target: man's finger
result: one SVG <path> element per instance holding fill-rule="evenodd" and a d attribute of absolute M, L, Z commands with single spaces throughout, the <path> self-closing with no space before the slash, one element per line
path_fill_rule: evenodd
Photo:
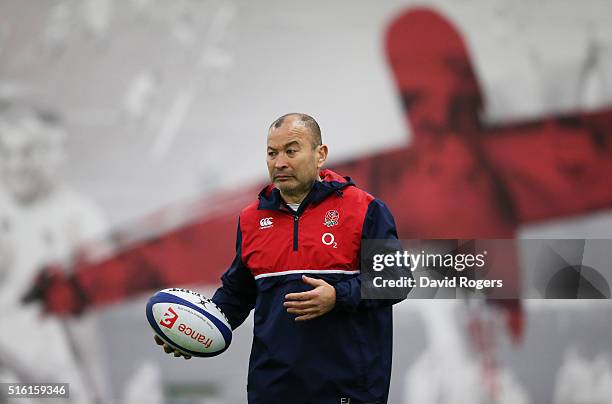
<path fill-rule="evenodd" d="M 160 345 L 164 345 L 164 341 L 157 335 L 154 335 L 154 339 L 157 344 Z"/>
<path fill-rule="evenodd" d="M 175 357 L 179 357 L 182 356 L 180 352 L 179 351 L 175 351 L 174 354 Z"/>
<path fill-rule="evenodd" d="M 187 360 L 191 359 L 191 356 L 189 355 L 183 355 L 184 359 Z"/>
<path fill-rule="evenodd" d="M 305 291 L 307 292 L 293 293 L 288 294 L 285 296 L 285 300 L 307 300 L 312 299 L 313 295 L 312 291 Z"/>
<path fill-rule="evenodd" d="M 295 318 L 295 321 L 305 321 L 313 319 L 319 316 L 321 314 L 315 313 L 313 314 L 306 314 Z"/>
<path fill-rule="evenodd" d="M 164 347 L 163 348 L 166 353 L 171 353 L 175 350 L 169 346 L 170 345 L 164 344 Z"/>
<path fill-rule="evenodd" d="M 292 314 L 302 315 L 309 314 L 313 314 L 319 312 L 318 308 L 297 309 L 290 309 L 292 308 L 288 309 L 287 308 L 287 313 Z"/>
<path fill-rule="evenodd" d="M 295 308 L 302 309 L 309 308 L 317 306 L 317 304 L 311 300 L 306 300 L 308 301 L 287 301 L 283 303 L 283 306 L 287 308 Z"/>

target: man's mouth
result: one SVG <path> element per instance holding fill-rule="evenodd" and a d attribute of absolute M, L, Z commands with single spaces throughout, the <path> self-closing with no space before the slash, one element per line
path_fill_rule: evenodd
<path fill-rule="evenodd" d="M 277 175 L 273 178 L 276 180 L 282 181 L 287 180 L 293 177 L 289 175 Z"/>

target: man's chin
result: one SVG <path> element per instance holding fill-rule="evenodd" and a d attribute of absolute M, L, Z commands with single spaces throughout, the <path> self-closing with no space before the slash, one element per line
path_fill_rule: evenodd
<path fill-rule="evenodd" d="M 288 181 L 275 181 L 274 183 L 275 187 L 279 189 L 283 194 L 293 194 L 296 190 L 297 187 L 293 184 L 289 184 Z"/>
<path fill-rule="evenodd" d="M 296 179 L 292 178 L 282 181 L 276 180 L 273 182 L 276 188 L 278 188 L 283 194 L 288 195 L 292 195 L 302 192 L 303 185 L 299 183 Z"/>

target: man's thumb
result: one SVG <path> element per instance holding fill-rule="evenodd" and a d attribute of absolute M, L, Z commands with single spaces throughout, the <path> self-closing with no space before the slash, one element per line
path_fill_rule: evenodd
<path fill-rule="evenodd" d="M 323 280 L 309 277 L 303 274 L 302 279 L 305 283 L 315 287 L 325 283 Z"/>

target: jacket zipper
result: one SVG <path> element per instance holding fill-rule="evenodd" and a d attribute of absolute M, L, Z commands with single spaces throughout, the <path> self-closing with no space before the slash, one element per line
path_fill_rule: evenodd
<path fill-rule="evenodd" d="M 293 251 L 297 251 L 298 249 L 298 230 L 299 216 L 296 214 L 293 215 L 294 219 L 293 224 L 294 224 L 293 229 L 294 229 L 293 240 Z"/>

